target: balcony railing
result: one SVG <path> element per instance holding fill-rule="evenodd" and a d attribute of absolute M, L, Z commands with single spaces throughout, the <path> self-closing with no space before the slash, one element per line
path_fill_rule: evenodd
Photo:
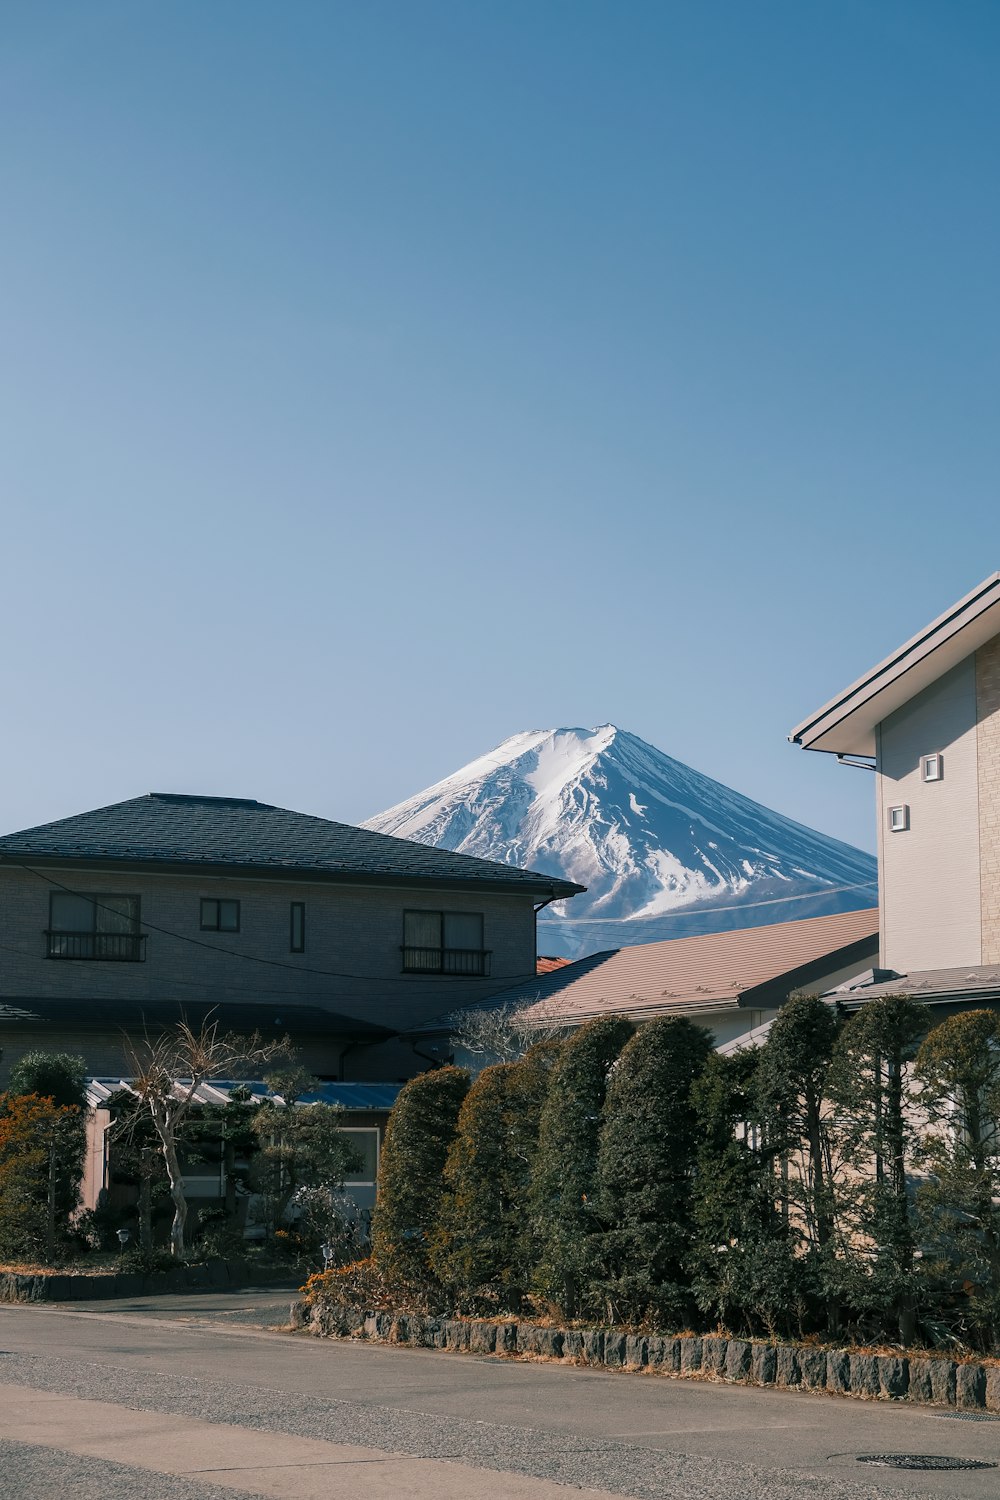
<path fill-rule="evenodd" d="M 491 950 L 473 950 L 450 948 L 435 948 L 404 946 L 402 950 L 402 965 L 404 972 L 466 976 L 488 976 L 490 969 Z"/>
<path fill-rule="evenodd" d="M 126 933 L 69 932 L 46 930 L 47 957 L 57 959 L 140 962 L 145 960 L 146 934 Z"/>

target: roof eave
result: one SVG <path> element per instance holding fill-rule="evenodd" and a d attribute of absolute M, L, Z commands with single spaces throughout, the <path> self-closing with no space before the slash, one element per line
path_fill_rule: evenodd
<path fill-rule="evenodd" d="M 411 875 L 401 872 L 368 872 L 325 870 L 307 866 L 281 866 L 195 860 L 166 860 L 155 858 L 41 853 L 7 848 L 0 852 L 0 864 L 13 867 L 80 868 L 98 871 L 142 871 L 149 874 L 252 878 L 304 884 L 340 884 L 405 888 L 413 887 L 447 891 L 508 893 L 556 900 L 567 899 L 586 890 L 584 886 L 538 875 L 529 880 L 495 879 L 485 876 L 464 879 L 454 876 Z"/>
<path fill-rule="evenodd" d="M 994 573 L 907 642 L 793 729 L 787 738 L 804 749 L 844 755 L 874 756 L 875 752 L 874 726 L 1000 631 L 1000 572 Z M 954 649 L 932 665 L 931 658 L 951 644 Z"/>

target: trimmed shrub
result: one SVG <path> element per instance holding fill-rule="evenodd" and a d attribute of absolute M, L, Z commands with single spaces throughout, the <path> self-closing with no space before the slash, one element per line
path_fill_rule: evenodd
<path fill-rule="evenodd" d="M 799 1268 L 785 1224 L 775 1208 L 772 1179 L 768 1163 L 756 1145 L 760 1132 L 754 1104 L 754 1079 L 759 1059 L 755 1048 L 727 1056 L 713 1054 L 692 1092 L 698 1135 L 693 1210 L 694 1236 L 688 1268 L 696 1304 L 712 1323 L 749 1332 L 791 1333 L 800 1327 L 803 1312 Z"/>
<path fill-rule="evenodd" d="M 908 1172 L 917 1142 L 915 1116 L 906 1073 L 928 1028 L 928 1010 L 906 996 L 886 996 L 871 1001 L 847 1020 L 836 1042 L 827 1088 L 834 1112 L 831 1134 L 837 1158 L 845 1169 L 834 1180 L 839 1255 L 834 1269 L 845 1301 L 857 1313 L 869 1318 L 877 1332 L 894 1318 L 900 1340 L 911 1344 L 915 1334 L 919 1289 L 915 1257 L 917 1234 Z"/>
<path fill-rule="evenodd" d="M 927 1036 L 918 1053 L 915 1071 L 922 1088 L 920 1099 L 930 1123 L 924 1142 L 924 1162 L 931 1175 L 918 1194 L 924 1254 L 921 1267 L 937 1304 L 932 1313 L 938 1329 L 984 1350 L 995 1348 L 1000 1332 L 1000 1191 L 996 1164 L 1000 1153 L 1000 1013 L 974 1009 L 948 1017 Z"/>
<path fill-rule="evenodd" d="M 691 1099 L 693 1084 L 703 1070 L 712 1050 L 711 1034 L 684 1018 L 664 1018 L 647 1022 L 625 1047 L 613 1072 L 607 1094 L 598 1155 L 598 1211 L 604 1226 L 598 1242 L 599 1260 L 588 1286 L 588 1301 L 595 1314 L 630 1323 L 654 1318 L 663 1327 L 685 1326 L 693 1304 L 685 1272 L 693 1238 L 692 1183 L 698 1131 Z"/>
<path fill-rule="evenodd" d="M 483 1070 L 470 1088 L 460 1112 L 455 1140 L 448 1154 L 439 1221 L 432 1235 L 430 1262 L 433 1273 L 460 1307 L 518 1311 L 530 1281 L 531 1240 L 526 1211 L 541 1115 L 551 1071 L 563 1044 L 549 1040 L 535 1046 L 518 1062 L 497 1064 Z"/>
<path fill-rule="evenodd" d="M 601 1017 L 587 1023 L 567 1039 L 552 1074 L 541 1114 L 538 1145 L 530 1193 L 530 1208 L 534 1246 L 532 1290 L 555 1303 L 568 1317 L 576 1317 L 593 1256 L 593 1236 L 600 1226 L 595 1214 L 600 1126 L 611 1069 L 636 1028 L 624 1017 Z"/>
<path fill-rule="evenodd" d="M 439 1287 L 429 1259 L 431 1230 L 438 1221 L 444 1184 L 444 1168 L 456 1131 L 460 1111 L 469 1089 L 469 1074 L 451 1065 L 418 1076 L 404 1086 L 389 1117 L 380 1159 L 377 1196 L 372 1226 L 372 1255 L 386 1281 L 405 1293 L 427 1295 Z"/>

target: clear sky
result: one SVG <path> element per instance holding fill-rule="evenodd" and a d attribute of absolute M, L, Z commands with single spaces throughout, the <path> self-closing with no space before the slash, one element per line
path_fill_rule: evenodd
<path fill-rule="evenodd" d="M 788 746 L 790 727 L 1000 564 L 1000 91 L 1000 8 L 991 0 L 698 1 L 488 0 L 169 0 L 4 0 L 0 7 L 0 481 L 3 617 L 0 830 L 8 831 L 155 789 L 232 793 L 355 822 L 430 783 L 519 729 L 615 722 L 718 779 L 820 829 L 872 847 L 871 778 Z"/>

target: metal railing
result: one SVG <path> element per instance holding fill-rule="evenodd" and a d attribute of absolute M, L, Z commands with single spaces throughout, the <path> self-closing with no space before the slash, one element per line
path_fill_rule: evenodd
<path fill-rule="evenodd" d="M 489 974 L 491 951 L 448 948 L 435 948 L 402 946 L 402 966 L 404 972 L 469 976 L 485 976 Z"/>
<path fill-rule="evenodd" d="M 46 930 L 47 957 L 55 959 L 94 960 L 132 962 L 145 961 L 146 934 L 134 933 L 70 932 Z"/>

